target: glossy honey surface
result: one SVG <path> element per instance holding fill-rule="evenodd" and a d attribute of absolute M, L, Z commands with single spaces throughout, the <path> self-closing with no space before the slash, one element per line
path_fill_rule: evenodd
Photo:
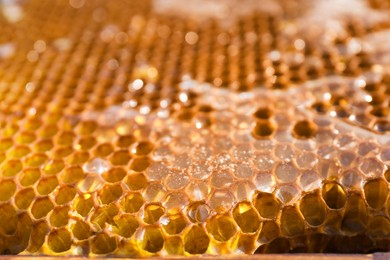
<path fill-rule="evenodd" d="M 390 202 L 389 193 L 390 171 L 390 5 L 389 1 L 329 0 L 241 0 L 187 0 L 44 0 L 0 1 L 0 254 L 96 256 L 176 256 L 272 253 L 366 253 L 390 250 Z"/>

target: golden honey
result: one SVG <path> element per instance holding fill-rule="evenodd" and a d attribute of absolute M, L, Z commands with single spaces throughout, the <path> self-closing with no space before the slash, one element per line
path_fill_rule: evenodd
<path fill-rule="evenodd" d="M 365 253 L 390 250 L 390 134 L 389 96 L 390 90 L 389 1 L 345 1 L 269 0 L 265 1 L 171 0 L 43 0 L 0 2 L 0 254 L 79 256 L 120 256 L 135 257 L 158 256 L 229 255 L 264 253 Z"/>

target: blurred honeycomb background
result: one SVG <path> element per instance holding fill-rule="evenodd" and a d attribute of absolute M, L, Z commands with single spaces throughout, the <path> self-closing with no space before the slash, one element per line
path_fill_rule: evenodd
<path fill-rule="evenodd" d="M 390 250 L 390 202 L 389 193 L 390 171 L 390 48 L 390 2 L 375 0 L 265 0 L 187 0 L 34 0 L 24 1 L 2 0 L 0 7 L 0 253 L 30 255 L 115 256 L 173 256 L 270 253 L 367 253 Z"/>

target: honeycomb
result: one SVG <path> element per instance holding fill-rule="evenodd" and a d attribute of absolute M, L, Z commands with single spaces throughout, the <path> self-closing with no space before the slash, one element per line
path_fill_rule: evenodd
<path fill-rule="evenodd" d="M 265 0 L 197 0 L 39 0 L 19 1 L 0 1 L 0 253 L 28 255 L 115 256 L 141 257 L 271 253 L 366 253 L 390 250 L 390 116 L 389 112 L 390 90 L 390 2 L 381 0 Z"/>

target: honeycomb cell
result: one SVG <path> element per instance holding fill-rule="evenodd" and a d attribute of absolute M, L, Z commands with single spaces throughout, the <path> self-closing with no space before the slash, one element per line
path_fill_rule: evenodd
<path fill-rule="evenodd" d="M 96 157 L 100 157 L 103 158 L 109 155 L 114 151 L 114 147 L 109 143 L 103 143 L 101 144 L 100 144 L 94 148 L 93 152 Z"/>
<path fill-rule="evenodd" d="M 58 159 L 56 160 L 52 160 L 45 164 L 45 165 L 43 168 L 43 172 L 47 175 L 53 175 L 57 174 L 63 170 L 65 166 L 65 164 L 62 160 Z"/>
<path fill-rule="evenodd" d="M 253 137 L 257 139 L 270 139 L 276 130 L 276 128 L 274 124 L 268 121 L 264 122 L 257 122 L 252 132 Z"/>
<path fill-rule="evenodd" d="M 156 253 L 162 250 L 162 249 L 164 245 L 164 238 L 162 234 L 162 232 L 159 227 L 151 226 L 146 226 L 143 230 L 141 237 L 141 248 L 146 251 L 150 253 Z"/>
<path fill-rule="evenodd" d="M 85 151 L 77 151 L 73 153 L 72 153 L 66 160 L 68 164 L 74 165 L 86 163 L 90 158 L 90 156 L 89 152 Z"/>
<path fill-rule="evenodd" d="M 280 236 L 280 229 L 277 223 L 273 221 L 266 221 L 264 222 L 263 223 L 262 228 L 258 238 L 258 243 L 259 241 L 260 245 L 266 244 L 272 241 Z"/>
<path fill-rule="evenodd" d="M 130 161 L 131 157 L 128 151 L 126 150 L 118 150 L 120 151 L 115 151 L 115 152 L 111 154 L 110 158 L 110 162 L 114 165 L 118 166 L 123 165 L 128 165 L 126 164 Z"/>
<path fill-rule="evenodd" d="M 96 234 L 90 241 L 90 244 L 91 252 L 98 255 L 111 253 L 112 252 L 116 249 L 117 245 L 117 241 L 116 241 L 115 237 L 112 237 L 105 233 L 98 233 L 100 234 Z"/>
<path fill-rule="evenodd" d="M 29 168 L 25 169 L 18 175 L 20 184 L 26 187 L 32 185 L 38 181 L 41 175 L 40 170 L 36 168 Z"/>
<path fill-rule="evenodd" d="M 44 217 L 54 208 L 54 204 L 53 203 L 50 199 L 49 197 L 40 197 L 42 198 L 37 198 L 33 203 L 31 207 L 31 214 L 35 217 L 33 218 L 39 219 Z"/>
<path fill-rule="evenodd" d="M 134 213 L 138 211 L 142 206 L 145 202 L 144 199 L 140 193 L 134 192 L 128 192 L 120 201 L 120 205 L 123 211 L 127 213 Z"/>
<path fill-rule="evenodd" d="M 0 230 L 1 234 L 6 235 L 13 235 L 16 230 L 18 222 L 17 215 L 17 213 L 13 206 L 8 203 L 3 203 L 0 207 L 0 212 L 2 217 L 0 219 Z"/>
<path fill-rule="evenodd" d="M 190 220 L 195 223 L 197 222 L 201 223 L 206 221 L 210 214 L 210 209 L 208 205 L 203 202 L 193 202 L 195 203 L 191 203 L 187 208 L 187 215 Z"/>
<path fill-rule="evenodd" d="M 16 142 L 20 144 L 29 144 L 33 142 L 36 138 L 35 134 L 31 133 L 32 132 L 22 131 L 24 132 L 20 132 L 16 137 Z"/>
<path fill-rule="evenodd" d="M 31 151 L 29 147 L 25 145 L 17 145 L 15 146 L 7 152 L 7 155 L 12 158 L 19 159 L 20 159 L 29 154 Z"/>
<path fill-rule="evenodd" d="M 339 209 L 343 208 L 346 202 L 346 193 L 342 186 L 337 183 L 331 182 L 324 184 L 324 185 L 322 189 L 322 196 L 326 203 L 329 208 L 334 209 Z"/>
<path fill-rule="evenodd" d="M 7 151 L 9 149 L 13 146 L 13 142 L 12 138 L 1 138 L 0 141 L 0 151 L 3 152 Z"/>
<path fill-rule="evenodd" d="M 151 163 L 149 158 L 145 157 L 142 157 L 138 158 L 133 158 L 130 164 L 130 169 L 137 172 L 142 172 L 146 170 L 149 167 L 150 163 Z"/>
<path fill-rule="evenodd" d="M 103 173 L 102 176 L 103 177 L 105 181 L 112 183 L 118 182 L 122 180 L 127 175 L 126 171 L 123 168 L 115 167 L 113 168 L 112 168 L 108 171 Z M 135 185 L 137 185 L 136 183 Z"/>
<path fill-rule="evenodd" d="M 236 231 L 236 226 L 233 219 L 230 216 L 226 215 L 217 215 L 215 216 L 214 216 L 207 222 L 206 227 L 207 230 L 212 236 L 215 240 L 222 242 L 228 241 L 230 239 L 236 234 L 237 230 Z"/>
<path fill-rule="evenodd" d="M 25 158 L 24 159 L 24 163 L 29 167 L 38 167 L 42 166 L 45 161 L 47 160 L 47 156 L 45 154 L 41 153 L 35 153 L 30 155 Z"/>
<path fill-rule="evenodd" d="M 284 163 L 276 166 L 275 170 L 275 174 L 278 180 L 282 183 L 290 183 L 295 181 L 298 176 L 298 170 L 293 163 Z"/>
<path fill-rule="evenodd" d="M 105 205 L 98 207 L 94 209 L 90 219 L 91 223 L 93 224 L 95 228 L 99 230 L 103 230 L 106 224 L 114 224 L 114 222 L 113 218 L 117 215 L 119 211 L 118 207 L 114 204 L 108 204 L 110 205 Z"/>
<path fill-rule="evenodd" d="M 118 228 L 118 234 L 123 237 L 128 238 L 130 238 L 135 232 L 139 226 L 139 223 L 137 217 L 133 215 L 129 214 L 122 214 L 122 215 L 114 217 L 114 221 L 116 225 Z"/>
<path fill-rule="evenodd" d="M 94 203 L 93 198 L 91 194 L 83 194 L 85 195 L 80 195 L 78 196 L 74 199 L 73 208 L 77 213 L 84 217 L 89 213 L 94 205 Z"/>
<path fill-rule="evenodd" d="M 4 180 L 0 181 L 0 201 L 6 201 L 10 199 L 14 194 L 16 190 L 16 185 L 14 181 L 10 180 Z"/>
<path fill-rule="evenodd" d="M 165 232 L 171 235 L 173 235 L 181 233 L 186 226 L 187 225 L 187 221 L 183 214 L 179 213 L 175 213 L 177 214 L 169 214 L 161 218 L 160 222 L 162 223 L 162 226 Z"/>
<path fill-rule="evenodd" d="M 55 159 L 60 159 L 65 158 L 72 154 L 73 150 L 72 146 L 65 146 L 61 147 L 55 148 L 51 151 L 52 153 L 52 157 Z"/>
<path fill-rule="evenodd" d="M 164 207 L 159 204 L 152 203 L 145 206 L 144 210 L 144 214 L 143 219 L 145 223 L 152 224 L 157 223 L 163 215 L 164 215 L 165 211 Z"/>
<path fill-rule="evenodd" d="M 89 120 L 87 121 L 83 121 L 79 123 L 76 130 L 78 134 L 83 135 L 89 135 L 93 133 L 97 128 L 98 126 L 96 122 L 94 121 Z"/>
<path fill-rule="evenodd" d="M 271 194 L 267 193 L 263 193 L 261 192 L 256 195 L 256 196 L 253 202 L 253 203 L 255 207 L 259 213 L 263 218 L 272 219 L 276 219 L 280 211 L 281 207 L 280 201 Z"/>
<path fill-rule="evenodd" d="M 266 107 L 262 107 L 258 109 L 257 109 L 255 113 L 254 114 L 255 118 L 257 119 L 261 119 L 266 120 L 270 119 L 273 114 L 273 112 L 270 108 Z"/>
<path fill-rule="evenodd" d="M 327 211 L 326 210 L 326 206 L 325 204 L 320 197 L 321 196 L 317 193 L 313 193 L 303 196 L 302 198 L 299 205 L 300 212 L 301 212 L 307 222 L 308 223 L 313 226 L 318 226 L 322 224 L 325 220 Z"/>
<path fill-rule="evenodd" d="M 84 240 L 89 238 L 91 234 L 91 229 L 88 223 L 87 223 L 80 219 L 75 219 L 72 225 L 71 226 L 71 231 L 74 237 L 75 238 L 79 240 Z"/>
<path fill-rule="evenodd" d="M 298 211 L 295 207 L 287 206 L 289 207 L 285 207 L 282 211 L 281 218 L 281 234 L 282 234 L 288 237 L 291 237 L 304 234 L 305 230 L 305 227 L 304 222 L 300 215 Z"/>
<path fill-rule="evenodd" d="M 83 137 L 78 140 L 76 146 L 75 144 L 76 149 L 82 150 L 83 151 L 87 151 L 93 147 L 96 143 L 96 141 L 94 137 L 92 136 L 87 136 Z"/>
<path fill-rule="evenodd" d="M 35 199 L 36 195 L 33 188 L 24 188 L 26 189 L 21 189 L 21 190 L 17 192 L 14 198 L 15 204 L 19 209 L 27 209 L 33 201 Z"/>
<path fill-rule="evenodd" d="M 61 205 L 73 201 L 73 200 L 77 193 L 77 189 L 72 186 L 68 185 L 64 185 L 59 188 L 55 196 L 55 201 L 57 205 Z"/>
<path fill-rule="evenodd" d="M 54 140 L 55 140 L 56 144 L 64 146 L 72 145 L 75 138 L 75 136 L 73 132 L 69 131 L 65 131 L 57 134 Z"/>
<path fill-rule="evenodd" d="M 259 228 L 261 224 L 260 219 L 258 214 L 250 202 L 239 202 L 235 207 L 232 212 L 233 213 L 233 217 L 235 221 L 243 233 L 251 233 L 256 232 Z"/>
<path fill-rule="evenodd" d="M 50 222 L 51 226 L 57 227 L 61 227 L 67 225 L 68 223 L 69 218 L 68 213 L 70 210 L 70 206 L 56 206 L 58 207 L 54 207 L 54 208 L 50 215 Z"/>
<path fill-rule="evenodd" d="M 184 247 L 182 238 L 179 236 L 172 236 L 170 237 L 165 239 L 164 246 L 165 249 L 169 255 L 183 255 L 184 253 Z"/>
<path fill-rule="evenodd" d="M 207 234 L 202 226 L 198 225 L 193 225 L 186 233 L 184 237 L 184 248 L 187 253 L 192 254 L 202 254 L 206 252 L 208 248 L 210 241 L 210 240 Z"/>
<path fill-rule="evenodd" d="M 72 240 L 70 232 L 67 229 L 63 228 L 59 228 L 61 229 L 56 229 L 52 231 L 48 234 L 47 241 L 48 246 L 52 251 L 57 253 L 66 251 L 70 249 L 72 244 Z"/>
<path fill-rule="evenodd" d="M 126 148 L 130 146 L 136 142 L 136 138 L 132 135 L 123 135 L 119 136 L 117 141 L 117 145 L 122 148 Z"/>
<path fill-rule="evenodd" d="M 368 210 L 365 202 L 361 195 L 357 194 L 351 194 L 348 199 L 343 219 L 342 218 L 341 228 L 343 231 L 355 234 L 365 231 L 368 221 Z"/>
<path fill-rule="evenodd" d="M 315 136 L 317 131 L 317 126 L 312 122 L 305 120 L 304 120 L 296 123 L 293 128 L 292 133 L 293 134 L 295 138 L 301 139 L 310 138 Z"/>
<path fill-rule="evenodd" d="M 33 224 L 31 233 L 29 243 L 27 250 L 32 253 L 37 252 L 41 247 L 45 241 L 46 234 L 49 232 L 50 228 L 48 224 L 43 220 L 40 221 Z M 33 238 L 35 239 L 30 239 Z"/>
<path fill-rule="evenodd" d="M 19 173 L 23 168 L 23 165 L 21 161 L 17 159 L 12 159 L 10 160 L 4 161 L 1 167 L 1 171 L 3 176 L 6 177 L 12 177 Z"/>
<path fill-rule="evenodd" d="M 120 184 L 106 184 L 99 190 L 98 194 L 102 204 L 108 204 L 112 202 L 118 200 L 116 199 L 120 198 L 123 193 L 123 190 Z"/>
<path fill-rule="evenodd" d="M 75 183 L 81 180 L 85 177 L 85 174 L 83 170 L 80 166 L 69 166 L 68 168 L 67 166 L 61 174 L 61 180 L 65 183 Z"/>
<path fill-rule="evenodd" d="M 37 192 L 41 195 L 47 195 L 51 193 L 57 187 L 59 183 L 57 178 L 56 176 L 53 176 L 49 177 L 41 178 L 38 182 L 36 186 L 36 188 Z"/>
<path fill-rule="evenodd" d="M 130 189 L 136 191 L 142 189 L 144 189 L 148 184 L 147 180 L 144 174 L 142 173 L 130 173 L 125 180 L 125 182 Z"/>
<path fill-rule="evenodd" d="M 154 146 L 151 142 L 143 141 L 144 142 L 139 142 L 131 151 L 131 153 L 137 156 L 145 156 L 152 152 Z"/>
<path fill-rule="evenodd" d="M 386 182 L 381 179 L 376 179 L 368 181 L 363 188 L 366 201 L 369 206 L 375 209 L 379 209 L 383 207 L 384 203 L 385 203 L 389 192 L 388 185 Z"/>
<path fill-rule="evenodd" d="M 33 150 L 36 152 L 41 153 L 49 151 L 54 147 L 53 142 L 49 139 L 43 139 L 41 140 L 40 140 L 35 143 L 34 142 Z"/>

